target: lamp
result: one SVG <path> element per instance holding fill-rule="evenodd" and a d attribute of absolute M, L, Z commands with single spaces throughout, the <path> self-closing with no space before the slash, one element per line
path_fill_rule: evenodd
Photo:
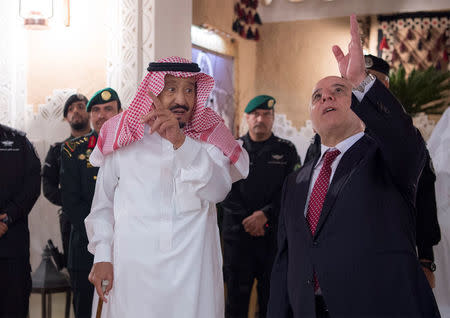
<path fill-rule="evenodd" d="M 53 0 L 19 0 L 19 16 L 24 19 L 24 24 L 25 28 L 35 30 L 42 30 L 48 28 L 48 21 L 53 15 Z"/>

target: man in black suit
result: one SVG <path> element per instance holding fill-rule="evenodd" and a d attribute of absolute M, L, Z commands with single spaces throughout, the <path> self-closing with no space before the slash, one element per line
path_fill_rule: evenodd
<path fill-rule="evenodd" d="M 279 224 L 278 251 L 272 273 L 268 317 L 440 317 L 433 294 L 419 263 L 415 247 L 415 202 L 417 182 L 425 162 L 425 145 L 414 127 L 410 118 L 384 85 L 366 72 L 356 18 L 353 14 L 350 21 L 352 39 L 346 56 L 338 46 L 333 47 L 342 77 L 327 77 L 319 81 L 313 91 L 310 110 L 312 122 L 322 141 L 321 154 L 286 179 L 283 191 Z M 363 132 L 366 127 L 371 132 L 370 136 Z"/>
<path fill-rule="evenodd" d="M 416 198 L 416 244 L 418 252 L 418 256 L 423 270 L 431 287 L 435 288 L 435 279 L 434 272 L 436 268 L 434 260 L 433 246 L 437 245 L 441 239 L 441 234 L 437 216 L 437 210 L 435 192 L 435 186 L 436 176 L 434 172 L 433 164 L 427 149 L 426 151 L 426 161 L 418 182 Z M 367 72 L 372 74 L 389 89 L 389 76 L 390 66 L 385 60 L 371 55 L 365 55 L 365 64 Z M 309 147 L 305 158 L 305 162 L 312 160 L 321 153 L 321 144 L 320 137 L 317 133 L 314 137 L 313 142 Z"/>

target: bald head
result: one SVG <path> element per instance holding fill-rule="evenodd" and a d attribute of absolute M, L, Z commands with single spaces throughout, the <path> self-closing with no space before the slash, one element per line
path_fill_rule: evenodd
<path fill-rule="evenodd" d="M 324 145 L 333 146 L 356 133 L 364 130 L 364 125 L 362 122 L 351 109 L 352 85 L 345 79 L 335 76 L 329 76 L 320 80 L 314 87 L 311 98 L 310 109 L 310 114 L 314 129 L 320 136 Z"/>

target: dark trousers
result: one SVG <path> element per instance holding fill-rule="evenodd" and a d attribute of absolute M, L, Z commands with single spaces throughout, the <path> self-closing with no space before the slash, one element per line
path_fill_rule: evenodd
<path fill-rule="evenodd" d="M 236 241 L 224 241 L 224 277 L 227 287 L 226 311 L 225 316 L 228 318 L 247 318 L 249 305 L 250 295 L 255 277 L 257 280 L 257 290 L 259 309 L 259 318 L 266 317 L 269 294 L 270 278 L 272 264 L 275 251 L 273 247 L 267 241 L 260 239 L 253 240 L 254 244 L 243 244 Z"/>
<path fill-rule="evenodd" d="M 316 295 L 315 298 L 315 302 L 316 318 L 330 318 L 330 316 L 324 299 L 323 296 L 319 295 Z"/>
<path fill-rule="evenodd" d="M 94 287 L 88 280 L 89 271 L 78 271 L 70 270 L 70 276 L 73 295 L 73 302 L 75 317 L 78 318 L 91 318 L 91 313 L 92 303 L 93 297 Z"/>
<path fill-rule="evenodd" d="M 71 224 L 68 218 L 64 213 L 64 212 L 60 211 L 59 218 L 60 227 L 62 243 L 63 247 L 64 262 L 64 266 L 67 266 L 67 263 L 69 251 L 69 245 L 71 228 Z"/>
<path fill-rule="evenodd" d="M 13 258 L 15 259 L 0 258 L 0 318 L 23 318 L 27 317 L 29 306 L 29 299 L 31 291 L 31 282 L 29 258 Z"/>

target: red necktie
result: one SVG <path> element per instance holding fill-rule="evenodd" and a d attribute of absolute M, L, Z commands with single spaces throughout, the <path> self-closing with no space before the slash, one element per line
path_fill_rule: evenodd
<path fill-rule="evenodd" d="M 324 160 L 323 164 L 316 181 L 314 184 L 308 204 L 307 215 L 306 217 L 311 231 L 312 235 L 314 235 L 319 220 L 323 205 L 330 181 L 331 173 L 331 165 L 336 158 L 340 154 L 340 150 L 334 150 L 332 151 L 327 151 L 324 156 Z M 314 291 L 317 292 L 320 286 L 315 271 L 314 274 Z"/>
<path fill-rule="evenodd" d="M 332 151 L 327 151 L 324 156 L 323 165 L 316 181 L 314 184 L 308 204 L 307 215 L 306 217 L 311 231 L 314 236 L 320 216 L 322 208 L 328 188 L 330 180 L 331 172 L 331 165 L 335 159 L 341 152 L 338 150 L 334 150 Z"/>

